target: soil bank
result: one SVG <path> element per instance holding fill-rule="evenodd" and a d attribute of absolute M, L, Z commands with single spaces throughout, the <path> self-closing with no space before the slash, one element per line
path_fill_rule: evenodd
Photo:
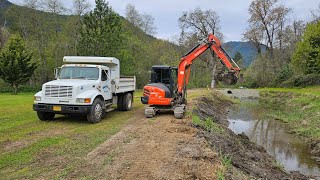
<path fill-rule="evenodd" d="M 199 116 L 203 120 L 210 118 L 214 120 L 224 131 L 213 131 L 209 132 L 204 130 L 198 132 L 198 137 L 203 137 L 207 140 L 214 151 L 229 155 L 232 157 L 232 165 L 228 170 L 226 174 L 226 179 L 298 179 L 309 179 L 298 172 L 285 172 L 278 164 L 275 159 L 266 152 L 263 147 L 257 145 L 251 142 L 247 136 L 243 134 L 237 135 L 227 128 L 227 108 L 232 105 L 232 102 L 223 97 L 219 92 L 214 92 L 204 97 L 199 97 L 193 111 L 193 113 Z"/>

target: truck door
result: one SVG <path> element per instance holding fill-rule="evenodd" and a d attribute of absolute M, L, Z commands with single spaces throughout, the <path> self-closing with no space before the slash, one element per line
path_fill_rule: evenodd
<path fill-rule="evenodd" d="M 112 93 L 111 84 L 110 71 L 105 69 L 102 69 L 101 72 L 101 92 L 105 100 L 109 100 L 112 99 Z"/>

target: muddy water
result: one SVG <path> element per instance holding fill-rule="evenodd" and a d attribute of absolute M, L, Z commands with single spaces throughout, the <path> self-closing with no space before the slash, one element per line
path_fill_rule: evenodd
<path fill-rule="evenodd" d="M 288 171 L 299 171 L 303 174 L 308 175 L 315 176 L 320 180 L 320 165 L 316 161 L 312 159 L 306 144 L 299 139 L 295 135 L 287 134 L 288 130 L 285 124 L 281 122 L 275 120 L 271 120 L 264 117 L 262 109 L 257 106 L 240 105 L 231 109 L 228 116 L 229 124 L 230 129 L 237 134 L 244 133 L 248 136 L 251 141 L 256 143 L 262 146 L 266 149 L 268 153 L 275 157 L 276 157 L 277 161 L 282 164 L 284 168 Z"/>

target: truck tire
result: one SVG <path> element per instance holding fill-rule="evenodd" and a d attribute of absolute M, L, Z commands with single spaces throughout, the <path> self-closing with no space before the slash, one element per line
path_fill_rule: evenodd
<path fill-rule="evenodd" d="M 124 111 L 128 111 L 132 109 L 132 99 L 133 101 L 132 97 L 133 98 L 131 93 L 128 93 L 124 95 L 123 98 L 123 109 Z"/>
<path fill-rule="evenodd" d="M 54 113 L 50 112 L 39 112 L 38 110 L 37 114 L 38 118 L 42 121 L 53 120 L 55 115 Z"/>
<path fill-rule="evenodd" d="M 123 97 L 125 97 L 121 94 L 119 94 L 118 97 L 117 104 L 117 108 L 119 111 L 123 111 L 124 107 L 123 109 Z"/>
<path fill-rule="evenodd" d="M 93 103 L 89 112 L 87 115 L 87 121 L 92 123 L 96 123 L 100 122 L 103 117 L 104 112 L 102 111 L 105 111 L 103 105 L 103 103 L 100 98 L 96 98 Z"/>

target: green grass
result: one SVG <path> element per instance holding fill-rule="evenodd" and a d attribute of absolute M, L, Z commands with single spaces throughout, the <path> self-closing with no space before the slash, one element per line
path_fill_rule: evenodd
<path fill-rule="evenodd" d="M 134 115 L 135 110 L 142 108 L 143 106 L 140 102 L 141 91 L 135 92 L 133 111 L 121 112 L 116 111 L 108 113 L 106 117 L 99 123 L 95 124 L 91 124 L 83 120 L 75 119 L 71 119 L 64 116 L 57 116 L 55 120 L 46 122 L 38 120 L 36 113 L 32 110 L 33 98 L 33 94 L 29 93 L 23 93 L 18 95 L 4 94 L 0 94 L 1 103 L 0 104 L 0 159 L 0 176 L 4 179 L 27 179 L 41 177 L 50 171 L 55 172 L 53 178 L 58 178 L 65 177 L 70 173 L 76 170 L 85 160 L 86 155 L 96 147 L 121 129 L 126 122 Z M 63 159 L 63 163 L 58 163 L 61 156 Z M 59 168 L 51 165 L 57 163 Z"/>
<path fill-rule="evenodd" d="M 296 88 L 262 88 L 258 90 L 267 91 L 272 91 L 285 92 L 289 92 L 305 94 L 314 95 L 320 96 L 320 86 L 310 86 L 312 87 Z"/>
<path fill-rule="evenodd" d="M 224 131 L 223 128 L 212 119 L 210 118 L 204 119 L 206 120 L 201 120 L 200 117 L 195 114 L 192 114 L 192 124 L 194 125 L 202 128 L 209 132 L 223 133 L 222 132 Z"/>
<path fill-rule="evenodd" d="M 268 111 L 267 112 L 269 117 L 288 123 L 289 126 L 292 132 L 305 137 L 310 141 L 315 140 L 320 141 L 320 87 L 307 87 L 309 88 L 295 89 L 281 89 L 277 88 L 267 89 L 261 90 L 260 95 L 263 106 L 267 107 Z"/>
<path fill-rule="evenodd" d="M 221 149 L 219 152 L 219 157 L 222 168 L 218 170 L 217 175 L 218 180 L 225 180 L 225 176 L 226 172 L 231 165 L 232 163 L 232 157 L 230 155 L 222 153 Z"/>

